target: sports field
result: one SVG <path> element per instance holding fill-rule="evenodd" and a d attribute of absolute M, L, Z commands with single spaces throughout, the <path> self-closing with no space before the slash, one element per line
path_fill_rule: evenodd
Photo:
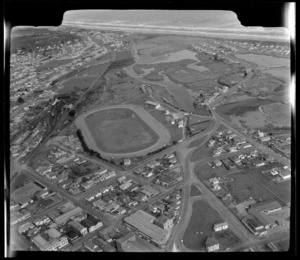
<path fill-rule="evenodd" d="M 96 109 L 80 116 L 76 121 L 77 127 L 81 129 L 87 144 L 93 150 L 98 151 L 101 155 L 115 157 L 140 155 L 158 149 L 170 141 L 170 133 L 158 122 L 144 110 L 140 107 L 131 105 L 120 105 L 100 109 Z"/>
<path fill-rule="evenodd" d="M 117 109 L 102 110 L 94 113 L 86 117 L 85 121 L 97 145 L 103 152 L 118 153 L 132 152 L 144 149 L 158 141 L 159 136 L 141 119 L 131 109 Z"/>

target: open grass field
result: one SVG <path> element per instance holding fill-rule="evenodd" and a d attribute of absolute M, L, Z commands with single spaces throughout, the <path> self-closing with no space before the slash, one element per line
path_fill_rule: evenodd
<path fill-rule="evenodd" d="M 206 158 L 211 157 L 211 154 L 209 148 L 206 145 L 202 146 L 196 149 L 195 150 L 192 155 L 190 160 L 193 162 L 197 162 L 195 161 L 208 157 Z"/>
<path fill-rule="evenodd" d="M 204 141 L 207 136 L 206 135 L 198 139 L 193 141 L 193 142 L 190 143 L 188 147 L 191 148 L 193 148 L 199 146 Z"/>
<path fill-rule="evenodd" d="M 23 186 L 24 182 L 24 181 L 28 180 L 27 176 L 25 176 L 25 175 L 21 173 L 22 174 L 20 174 L 17 176 L 16 177 L 11 183 L 10 186 L 10 192 L 12 192 L 22 186 Z"/>
<path fill-rule="evenodd" d="M 88 68 L 76 75 L 78 76 L 79 76 L 79 77 L 87 74 L 89 76 L 93 75 L 97 75 L 101 74 L 108 68 L 109 64 L 110 63 L 103 63 L 105 64 L 101 64 L 94 66 Z"/>
<path fill-rule="evenodd" d="M 237 204 L 241 203 L 248 199 L 252 197 L 257 201 L 261 201 L 269 199 L 273 199 L 276 197 L 256 181 L 254 180 L 246 174 L 240 173 L 234 173 L 229 176 L 234 180 L 230 182 L 227 182 L 225 186 L 221 184 L 223 188 L 229 192 L 233 197 Z"/>
<path fill-rule="evenodd" d="M 264 113 L 268 114 L 272 123 L 280 127 L 283 126 L 290 126 L 291 124 L 291 106 L 290 106 L 286 104 L 278 103 L 274 103 L 272 104 L 266 105 L 262 107 Z"/>
<path fill-rule="evenodd" d="M 263 99 L 249 98 L 250 99 L 246 100 L 225 104 L 221 105 L 217 107 L 216 108 L 216 112 L 222 115 L 231 115 L 233 114 L 239 116 L 244 115 L 246 112 L 255 111 L 261 106 L 273 103 L 273 101 L 267 99 Z"/>
<path fill-rule="evenodd" d="M 64 87 L 58 90 L 57 92 L 61 94 L 69 93 L 77 89 L 85 90 L 86 89 L 95 81 L 96 77 L 74 77 L 68 80 L 63 83 Z"/>
<path fill-rule="evenodd" d="M 135 113 L 129 109 L 122 109 L 115 108 L 111 109 L 103 110 L 88 115 L 85 119 L 85 122 L 95 141 L 100 150 L 110 153 L 124 153 L 133 152 L 144 149 L 156 143 L 159 138 L 158 134 L 154 131 Z"/>
<path fill-rule="evenodd" d="M 246 171 L 248 174 L 255 178 L 258 182 L 266 187 L 275 194 L 281 199 L 280 203 L 284 202 L 286 203 L 282 205 L 285 205 L 291 201 L 291 180 L 279 183 L 275 183 L 271 181 L 268 177 L 261 173 L 261 171 L 264 171 L 270 169 L 274 167 L 279 167 L 280 163 L 274 163 L 274 164 L 254 169 Z"/>
<path fill-rule="evenodd" d="M 183 238 L 183 244 L 188 248 L 194 250 L 202 250 L 205 244 L 206 239 L 213 234 L 214 230 L 213 229 L 213 225 L 223 222 L 223 220 L 218 213 L 218 212 L 213 209 L 207 202 L 203 201 L 196 201 L 193 206 L 193 210 L 191 218 L 187 228 L 185 231 Z"/>
<path fill-rule="evenodd" d="M 198 196 L 202 195 L 201 191 L 194 185 L 191 186 L 190 196 L 193 197 L 194 196 Z"/>

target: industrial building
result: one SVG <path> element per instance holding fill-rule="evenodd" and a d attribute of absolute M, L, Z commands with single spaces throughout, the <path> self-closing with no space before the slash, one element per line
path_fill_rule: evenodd
<path fill-rule="evenodd" d="M 141 234 L 150 239 L 156 244 L 160 246 L 166 243 L 168 239 L 170 234 L 170 230 L 165 230 L 162 228 L 154 224 L 155 217 L 141 210 L 138 210 L 138 211 L 125 218 L 124 220 L 126 224 L 138 230 Z"/>
<path fill-rule="evenodd" d="M 258 203 L 253 206 L 257 211 L 262 212 L 263 212 L 268 215 L 268 214 L 281 210 L 282 208 L 278 201 L 274 200 L 272 201 L 265 201 Z"/>
<path fill-rule="evenodd" d="M 68 245 L 68 241 L 66 237 L 62 237 L 58 239 L 57 238 L 53 239 L 48 236 L 49 237 L 44 236 L 44 234 L 39 234 L 32 238 L 32 242 L 42 251 L 57 251 L 57 249 L 60 249 L 65 246 Z"/>

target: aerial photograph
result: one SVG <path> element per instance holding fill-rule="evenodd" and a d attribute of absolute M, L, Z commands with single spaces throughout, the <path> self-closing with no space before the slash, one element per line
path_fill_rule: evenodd
<path fill-rule="evenodd" d="M 9 195 L 7 199 L 8 249 L 11 255 L 20 251 L 109 252 L 286 252 L 290 249 L 290 224 L 293 170 L 291 162 L 293 122 L 290 85 L 292 80 L 290 32 L 284 27 L 243 26 L 235 12 L 226 10 L 69 10 L 64 13 L 59 26 L 15 26 L 10 30 L 9 85 L 9 146 L 8 161 L 10 168 L 8 175 Z"/>

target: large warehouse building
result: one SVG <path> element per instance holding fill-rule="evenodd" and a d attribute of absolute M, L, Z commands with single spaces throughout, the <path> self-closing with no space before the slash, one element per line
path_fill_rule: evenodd
<path fill-rule="evenodd" d="M 139 210 L 128 217 L 127 216 L 124 220 L 126 224 L 138 230 L 140 233 L 149 238 L 156 244 L 160 246 L 166 243 L 168 239 L 170 234 L 170 230 L 166 229 L 164 229 L 154 224 L 153 223 L 156 218 L 153 216 L 141 210 Z"/>

